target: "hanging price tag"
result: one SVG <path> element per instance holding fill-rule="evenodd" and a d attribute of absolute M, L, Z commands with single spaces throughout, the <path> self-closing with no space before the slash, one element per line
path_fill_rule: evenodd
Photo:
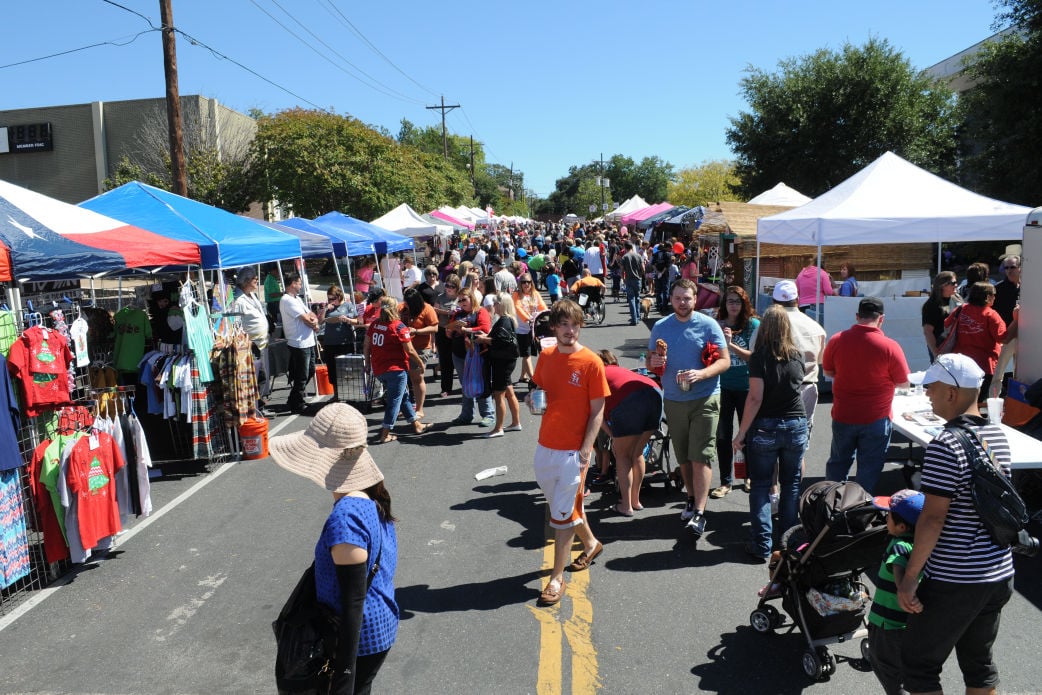
<path fill-rule="evenodd" d="M 98 449 L 100 445 L 99 440 L 97 434 L 93 434 L 89 436 L 89 447 L 91 451 Z"/>

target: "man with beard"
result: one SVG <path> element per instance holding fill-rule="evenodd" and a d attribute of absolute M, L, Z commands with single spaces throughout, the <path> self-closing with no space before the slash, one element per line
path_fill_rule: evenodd
<path fill-rule="evenodd" d="M 722 329 L 716 321 L 694 310 L 697 288 L 694 282 L 682 278 L 674 284 L 669 296 L 673 313 L 655 323 L 649 336 L 647 367 L 661 376 L 664 396 L 664 408 L 675 452 L 688 497 L 681 518 L 697 541 L 704 534 L 706 526 L 704 512 L 712 477 L 712 468 L 716 458 L 716 433 L 719 414 L 719 376 L 730 367 L 730 356 Z"/>

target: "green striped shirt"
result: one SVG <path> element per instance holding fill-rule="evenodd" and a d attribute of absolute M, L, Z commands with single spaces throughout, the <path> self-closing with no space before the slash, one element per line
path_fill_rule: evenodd
<path fill-rule="evenodd" d="M 894 566 L 906 567 L 912 551 L 912 533 L 891 538 L 878 574 L 874 599 L 869 616 L 869 623 L 889 630 L 906 628 L 907 613 L 900 608 L 897 596 L 897 590 L 893 570 Z"/>

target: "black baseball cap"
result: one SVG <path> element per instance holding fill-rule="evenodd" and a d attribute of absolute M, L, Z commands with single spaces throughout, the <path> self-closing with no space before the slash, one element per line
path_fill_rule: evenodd
<path fill-rule="evenodd" d="M 859 302 L 858 315 L 861 318 L 874 318 L 884 314 L 884 305 L 881 299 L 874 297 L 865 297 Z"/>

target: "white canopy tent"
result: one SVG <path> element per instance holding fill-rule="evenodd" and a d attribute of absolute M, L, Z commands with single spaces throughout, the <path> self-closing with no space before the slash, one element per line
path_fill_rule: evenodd
<path fill-rule="evenodd" d="M 610 220 L 619 220 L 623 216 L 635 211 L 647 208 L 650 205 L 636 193 L 634 196 L 620 204 L 618 208 L 605 214 L 604 217 Z"/>
<path fill-rule="evenodd" d="M 1030 208 L 988 198 L 962 188 L 914 165 L 891 152 L 887 152 L 858 173 L 805 205 L 771 216 L 760 218 L 757 223 L 757 267 L 756 292 L 761 292 L 759 270 L 762 243 L 817 247 L 817 267 L 821 267 L 822 247 L 849 244 L 888 244 L 1018 240 L 1022 238 L 1023 222 Z M 939 250 L 937 255 L 939 272 L 942 255 Z M 822 303 L 820 294 L 814 304 Z"/>
<path fill-rule="evenodd" d="M 380 217 L 371 221 L 371 223 L 386 230 L 414 238 L 439 236 L 447 237 L 452 235 L 452 227 L 447 224 L 435 224 L 423 218 L 406 203 L 402 204 Z"/>
<path fill-rule="evenodd" d="M 798 207 L 810 202 L 811 198 L 790 187 L 783 182 L 780 182 L 774 187 L 756 196 L 747 202 L 749 204 L 787 206 Z"/>

